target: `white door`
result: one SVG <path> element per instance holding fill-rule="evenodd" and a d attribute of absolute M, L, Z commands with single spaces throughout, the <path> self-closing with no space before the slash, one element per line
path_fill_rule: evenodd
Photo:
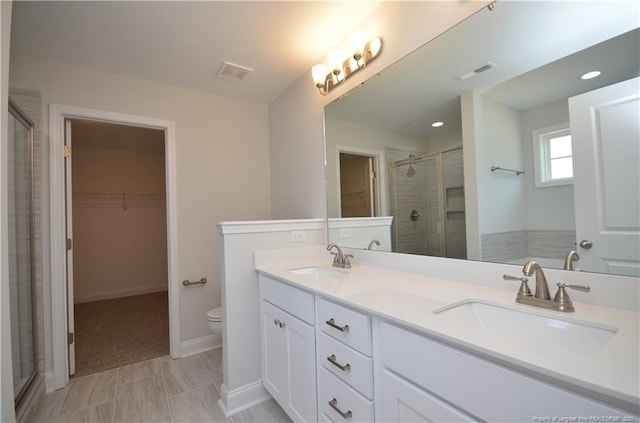
<path fill-rule="evenodd" d="M 69 361 L 69 375 L 75 375 L 75 350 L 74 327 L 74 303 L 73 280 L 73 275 L 72 224 L 72 180 L 71 157 L 71 121 L 65 118 L 65 161 L 65 205 L 66 249 L 67 303 L 68 363 Z"/>
<path fill-rule="evenodd" d="M 576 228 L 580 265 L 584 271 L 640 276 L 640 99 L 640 77 L 629 80 L 586 93 L 569 99 L 574 168 L 574 189 Z"/>
<path fill-rule="evenodd" d="M 288 384 L 288 393 L 287 406 L 295 416 L 294 421 L 314 422 L 318 420 L 317 409 L 316 381 L 315 338 L 315 332 L 313 327 L 284 312 L 285 348 Z"/>

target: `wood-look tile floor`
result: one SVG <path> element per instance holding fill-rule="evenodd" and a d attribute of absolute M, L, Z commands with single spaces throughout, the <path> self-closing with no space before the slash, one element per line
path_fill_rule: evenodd
<path fill-rule="evenodd" d="M 226 418 L 218 404 L 222 379 L 222 348 L 188 357 L 174 360 L 169 357 L 161 357 L 74 379 L 63 389 L 45 395 L 29 421 L 41 423 L 105 423 L 156 422 L 178 423 L 195 422 L 228 422 L 233 423 L 292 422 L 273 399 Z"/>

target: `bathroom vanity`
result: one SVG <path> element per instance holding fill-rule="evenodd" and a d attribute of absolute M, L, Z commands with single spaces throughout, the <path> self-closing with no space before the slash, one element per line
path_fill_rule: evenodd
<path fill-rule="evenodd" d="M 577 303 L 575 313 L 562 313 L 514 303 L 517 285 L 514 292 L 357 264 L 350 269 L 333 268 L 329 259 L 258 266 L 261 303 L 263 385 L 294 421 L 587 421 L 639 421 L 638 313 Z"/>

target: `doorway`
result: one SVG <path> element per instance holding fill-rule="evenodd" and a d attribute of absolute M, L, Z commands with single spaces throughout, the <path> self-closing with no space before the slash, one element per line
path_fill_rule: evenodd
<path fill-rule="evenodd" d="M 49 104 L 49 131 L 51 139 L 50 166 L 50 187 L 51 239 L 50 250 L 53 345 L 52 352 L 53 373 L 47 380 L 47 391 L 64 387 L 69 381 L 70 370 L 73 364 L 73 336 L 73 288 L 69 289 L 67 278 L 73 279 L 73 266 L 67 266 L 67 251 L 73 259 L 73 249 L 67 250 L 67 233 L 73 234 L 73 225 L 68 223 L 66 209 L 71 209 L 71 198 L 65 196 L 67 181 L 65 169 L 66 158 L 65 137 L 68 120 L 80 119 L 112 123 L 160 130 L 164 133 L 166 212 L 167 266 L 169 330 L 170 354 L 173 358 L 180 356 L 179 291 L 177 269 L 177 230 L 175 126 L 174 122 L 165 120 L 107 111 L 55 104 Z"/>
<path fill-rule="evenodd" d="M 340 205 L 341 217 L 345 218 L 354 217 L 373 217 L 378 216 L 379 205 L 377 185 L 377 175 L 375 157 L 371 156 L 353 153 L 339 152 L 340 196 Z"/>
<path fill-rule="evenodd" d="M 168 298 L 164 130 L 82 119 L 67 119 L 65 129 L 71 153 L 67 161 L 67 177 L 71 179 L 67 187 L 67 238 L 72 240 L 68 256 L 68 290 L 73 293 L 73 307 L 69 307 L 69 321 L 73 323 L 73 338 L 70 346 L 69 375 L 82 376 L 169 354 Z"/>

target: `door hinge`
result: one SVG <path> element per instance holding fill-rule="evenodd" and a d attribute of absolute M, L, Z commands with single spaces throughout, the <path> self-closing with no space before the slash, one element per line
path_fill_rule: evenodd
<path fill-rule="evenodd" d="M 370 174 L 370 179 L 375 180 L 376 178 L 376 173 L 375 171 L 371 171 Z"/>
<path fill-rule="evenodd" d="M 68 333 L 68 344 L 70 345 L 74 343 L 74 333 L 70 332 L 72 333 Z"/>
<path fill-rule="evenodd" d="M 67 145 L 64 146 L 64 151 L 63 153 L 65 158 L 67 158 L 71 157 L 71 147 Z"/>
<path fill-rule="evenodd" d="M 72 248 L 72 240 L 68 238 L 66 240 L 66 248 L 67 250 L 71 250 Z"/>

